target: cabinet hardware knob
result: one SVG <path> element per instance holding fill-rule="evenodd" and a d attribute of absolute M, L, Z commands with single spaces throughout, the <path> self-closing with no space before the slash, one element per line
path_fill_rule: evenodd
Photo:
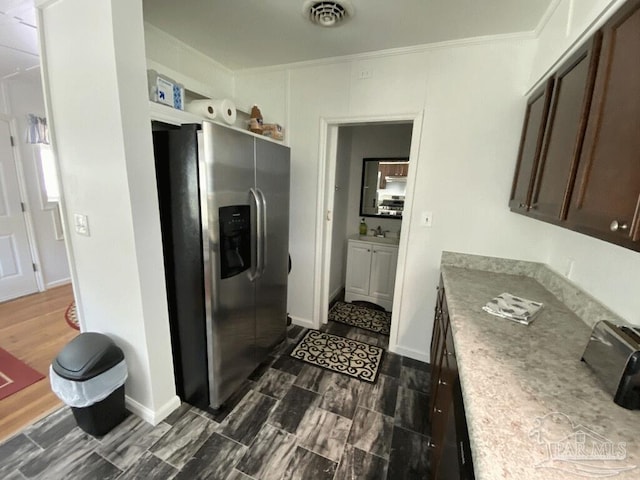
<path fill-rule="evenodd" d="M 519 206 L 519 208 L 525 208 L 528 206 L 524 203 L 520 203 Z"/>
<path fill-rule="evenodd" d="M 372 250 L 368 249 L 367 248 L 367 252 L 370 252 Z"/>
<path fill-rule="evenodd" d="M 433 409 L 435 410 L 435 413 L 442 413 L 442 410 L 438 408 Z"/>
<path fill-rule="evenodd" d="M 620 230 L 624 231 L 628 229 L 628 225 L 627 222 L 623 221 L 613 220 L 610 225 L 610 229 L 612 232 L 616 232 Z"/>
<path fill-rule="evenodd" d="M 442 385 L 446 385 L 445 386 L 449 384 L 441 379 L 439 379 L 438 382 L 438 384 Z"/>
<path fill-rule="evenodd" d="M 447 350 L 446 355 L 449 356 L 454 356 L 454 353 L 452 352 L 448 352 Z"/>
<path fill-rule="evenodd" d="M 429 448 L 433 449 L 437 448 L 436 444 L 434 442 L 430 441 L 429 440 L 428 447 Z"/>

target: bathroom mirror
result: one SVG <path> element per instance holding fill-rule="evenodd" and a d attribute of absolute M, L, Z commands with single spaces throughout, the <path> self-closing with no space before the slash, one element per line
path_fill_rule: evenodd
<path fill-rule="evenodd" d="M 364 158 L 363 162 L 360 201 L 360 210 L 359 215 L 365 217 L 380 217 L 401 219 L 404 205 L 409 158 Z"/>

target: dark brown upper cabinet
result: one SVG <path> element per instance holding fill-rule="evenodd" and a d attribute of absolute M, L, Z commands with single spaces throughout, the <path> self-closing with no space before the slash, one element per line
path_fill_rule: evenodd
<path fill-rule="evenodd" d="M 567 218 L 570 228 L 640 251 L 640 31 L 640 1 L 634 0 L 625 5 L 602 29 L 603 36 L 602 47 L 583 147 Z"/>
<path fill-rule="evenodd" d="M 640 0 L 630 0 L 580 49 L 556 71 L 543 87 L 529 97 L 509 206 L 514 211 L 635 250 L 640 252 L 640 60 Z"/>
<path fill-rule="evenodd" d="M 564 63 L 554 76 L 553 93 L 544 135 L 544 140 L 537 171 L 535 173 L 533 194 L 531 198 L 529 214 L 534 217 L 553 222 L 559 222 L 565 219 L 571 195 L 587 122 L 601 42 L 601 36 L 598 32 L 590 42 Z"/>
<path fill-rule="evenodd" d="M 510 199 L 509 205 L 512 210 L 524 213 L 528 211 L 534 184 L 534 173 L 537 169 L 543 142 L 543 138 L 549 109 L 553 84 L 552 78 L 546 84 L 532 95 L 527 102 L 521 139 Z"/>

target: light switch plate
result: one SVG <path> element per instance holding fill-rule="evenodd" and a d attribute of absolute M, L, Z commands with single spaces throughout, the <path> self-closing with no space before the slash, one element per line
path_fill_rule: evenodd
<path fill-rule="evenodd" d="M 86 236 L 90 236 L 88 221 L 88 216 L 81 214 L 74 214 L 74 224 L 75 230 L 77 234 Z"/>
<path fill-rule="evenodd" d="M 424 211 L 421 215 L 420 221 L 420 225 L 426 227 L 430 227 L 432 226 L 433 216 L 432 212 L 428 211 Z"/>

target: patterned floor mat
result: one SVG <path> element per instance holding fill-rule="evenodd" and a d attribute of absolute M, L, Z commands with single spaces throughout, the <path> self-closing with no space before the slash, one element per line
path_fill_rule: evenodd
<path fill-rule="evenodd" d="M 371 309 L 366 307 L 338 301 L 330 310 L 328 316 L 328 320 L 339 322 L 385 335 L 389 335 L 390 331 L 391 313 L 389 312 Z"/>
<path fill-rule="evenodd" d="M 303 337 L 291 353 L 292 357 L 329 370 L 347 375 L 371 383 L 376 382 L 384 351 L 382 348 L 347 338 L 310 329 Z"/>

